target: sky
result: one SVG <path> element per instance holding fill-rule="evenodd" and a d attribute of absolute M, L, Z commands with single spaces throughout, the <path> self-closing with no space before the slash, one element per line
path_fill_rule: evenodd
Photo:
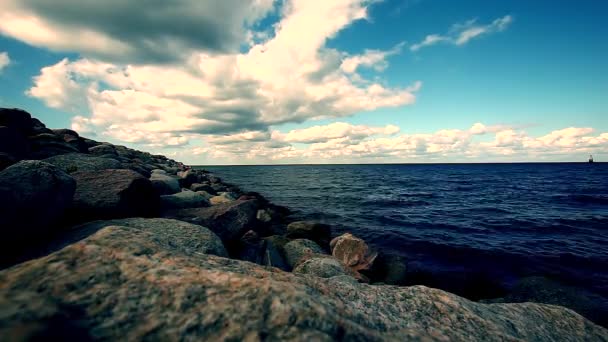
<path fill-rule="evenodd" d="M 608 1 L 525 0 L 497 1 L 477 0 L 152 0 L 140 1 L 108 0 L 1 0 L 0 5 L 0 106 L 23 108 L 52 128 L 70 127 L 86 137 L 165 155 L 189 164 L 402 163 L 584 161 L 592 153 L 596 160 L 608 160 L 608 21 Z"/>

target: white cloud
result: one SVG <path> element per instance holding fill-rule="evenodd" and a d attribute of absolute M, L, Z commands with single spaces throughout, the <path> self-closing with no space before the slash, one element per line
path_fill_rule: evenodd
<path fill-rule="evenodd" d="M 452 26 L 449 33 L 445 35 L 435 34 L 427 35 L 424 40 L 416 44 L 410 46 L 410 51 L 417 51 L 422 48 L 434 45 L 440 43 L 446 43 L 456 45 L 463 45 L 467 43 L 471 40 L 480 36 L 503 31 L 506 30 L 513 20 L 512 16 L 508 15 L 496 19 L 489 24 L 485 25 L 478 25 L 475 19 L 470 20 L 462 24 L 456 24 Z"/>
<path fill-rule="evenodd" d="M 368 50 L 361 55 L 345 56 L 342 52 L 325 47 L 325 42 L 354 21 L 367 18 L 366 6 L 372 1 L 358 0 L 314 1 L 293 0 L 286 3 L 282 10 L 282 16 L 270 37 L 255 44 L 249 51 L 240 53 L 210 54 L 203 51 L 192 52 L 186 60 L 178 64 L 126 64 L 83 58 L 73 61 L 64 60 L 41 70 L 28 94 L 44 101 L 48 106 L 73 112 L 88 119 L 87 125 L 112 138 L 128 141 L 127 131 L 136 136 L 171 134 L 184 135 L 201 134 L 226 135 L 254 131 L 267 132 L 271 127 L 285 123 L 298 123 L 313 119 L 343 117 L 377 108 L 403 106 L 415 102 L 414 92 L 422 85 L 419 81 L 410 87 L 394 88 L 383 85 L 378 80 L 368 80 L 355 73 L 358 66 L 370 66 L 381 70 L 374 63 L 385 65 L 384 57 L 398 53 L 401 43 L 389 51 L 381 52 Z M 347 72 L 341 66 L 348 59 L 357 66 Z M 369 56 L 380 54 L 382 58 Z"/>
<path fill-rule="evenodd" d="M 315 126 L 303 129 L 291 130 L 281 138 L 288 142 L 311 143 L 328 142 L 326 141 L 342 138 L 347 138 L 353 140 L 361 140 L 368 137 L 376 135 L 392 135 L 399 132 L 399 127 L 392 125 L 388 125 L 384 127 L 373 127 L 362 125 L 354 125 L 342 122 L 338 122 L 322 126 Z"/>
<path fill-rule="evenodd" d="M 7 67 L 11 62 L 10 58 L 7 52 L 0 52 L 0 73 L 1 73 L 3 69 Z"/>
<path fill-rule="evenodd" d="M 87 0 L 55 0 L 50 2 L 45 0 L 3 0 L 0 4 L 0 33 L 20 40 L 34 46 L 43 47 L 58 51 L 75 51 L 91 57 L 121 61 L 170 61 L 187 56 L 194 50 L 217 52 L 236 51 L 247 34 L 247 28 L 267 15 L 274 7 L 274 0 L 180 0 L 164 1 L 142 4 L 136 1 L 110 0 L 103 1 Z"/>
<path fill-rule="evenodd" d="M 377 71 L 382 71 L 388 67 L 387 57 L 400 53 L 404 43 L 400 43 L 388 51 L 374 50 L 367 50 L 362 54 L 348 57 L 342 61 L 341 68 L 345 73 L 354 73 L 359 66 L 370 67 Z"/>

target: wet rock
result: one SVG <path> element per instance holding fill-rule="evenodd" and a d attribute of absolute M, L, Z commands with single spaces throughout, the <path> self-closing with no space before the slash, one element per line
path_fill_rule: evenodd
<path fill-rule="evenodd" d="M 342 264 L 334 258 L 328 256 L 326 257 L 313 257 L 308 259 L 304 261 L 294 268 L 293 273 L 301 274 L 305 274 L 312 275 L 323 278 L 328 278 L 337 276 L 346 275 L 346 272 Z"/>
<path fill-rule="evenodd" d="M 245 262 L 199 253 L 189 253 L 180 244 L 189 240 L 171 238 L 172 229 L 165 230 L 167 244 L 160 241 L 149 231 L 112 226 L 102 229 L 88 238 L 43 258 L 30 261 L 0 272 L 0 300 L 1 306 L 0 335 L 9 336 L 30 331 L 33 324 L 44 333 L 58 327 L 67 327 L 68 339 L 81 340 L 85 337 L 97 340 L 323 340 L 512 341 L 550 341 L 563 340 L 600 341 L 608 339 L 608 331 L 586 320 L 581 316 L 565 308 L 530 303 L 489 305 L 476 303 L 442 291 L 420 286 L 405 287 L 377 286 L 298 275 Z"/>
<path fill-rule="evenodd" d="M 38 161 L 27 160 L 16 163 L 0 172 L 0 226 L 2 230 L 1 249 L 4 254 L 11 243 L 29 238 L 34 239 L 49 233 L 49 229 L 64 215 L 65 209 L 69 207 L 76 187 L 76 182 L 72 177 L 54 165 Z"/>
<path fill-rule="evenodd" d="M 298 221 L 288 224 L 287 229 L 286 236 L 291 239 L 299 239 L 297 238 L 308 239 L 317 242 L 319 245 L 324 247 L 329 246 L 331 235 L 331 228 L 329 225 L 316 222 L 308 221 Z"/>
<path fill-rule="evenodd" d="M 162 210 L 163 209 L 193 208 L 202 207 L 208 207 L 210 204 L 208 200 L 203 196 L 197 192 L 189 191 L 183 191 L 178 193 L 170 195 L 164 195 L 160 196 Z"/>
<path fill-rule="evenodd" d="M 205 208 L 198 208 L 175 210 L 165 213 L 166 217 L 174 218 L 208 227 L 213 231 L 226 243 L 236 242 L 247 230 L 254 229 L 256 224 L 255 215 L 257 211 L 257 203 L 254 201 L 234 201 L 230 203 L 221 204 Z"/>
<path fill-rule="evenodd" d="M 169 195 L 177 193 L 181 191 L 180 185 L 177 179 L 171 176 L 166 175 L 158 173 L 154 173 L 150 175 L 150 180 L 153 186 L 156 190 L 159 195 Z"/>
<path fill-rule="evenodd" d="M 77 182 L 71 214 L 80 219 L 94 219 L 130 217 L 140 216 L 147 217 L 157 215 L 159 211 L 159 198 L 150 181 L 135 171 L 122 169 L 113 170 L 87 171 L 78 171 L 71 174 Z"/>
<path fill-rule="evenodd" d="M 72 173 L 78 171 L 96 171 L 110 169 L 122 169 L 121 163 L 116 160 L 107 158 L 103 158 L 81 153 L 69 153 L 51 157 L 43 160 L 43 161 L 54 165 L 69 173 Z"/>
<path fill-rule="evenodd" d="M 393 285 L 405 285 L 407 282 L 407 260 L 399 255 L 379 253 L 369 270 L 360 271 L 371 280 L 369 281 Z"/>
<path fill-rule="evenodd" d="M 330 243 L 330 246 L 332 250 L 332 255 L 352 271 L 358 279 L 367 280 L 363 276 L 359 274 L 359 271 L 369 269 L 377 256 L 377 253 L 370 250 L 366 243 L 361 239 L 356 237 L 349 233 L 347 233 L 333 239 Z"/>
<path fill-rule="evenodd" d="M 283 247 L 287 263 L 292 268 L 294 268 L 306 258 L 309 258 L 317 254 L 323 254 L 324 252 L 322 248 L 317 244 L 313 241 L 305 239 L 297 239 L 287 243 Z"/>

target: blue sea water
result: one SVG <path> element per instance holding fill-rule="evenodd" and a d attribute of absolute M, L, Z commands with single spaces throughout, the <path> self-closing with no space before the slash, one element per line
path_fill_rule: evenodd
<path fill-rule="evenodd" d="M 219 166 L 203 167 L 226 181 L 240 186 L 243 190 L 259 192 L 276 204 L 287 206 L 295 212 L 294 219 L 310 219 L 332 224 L 335 235 L 348 231 L 364 239 L 378 250 L 407 257 L 408 268 L 450 279 L 441 286 L 466 295 L 466 282 L 490 278 L 506 288 L 522 277 L 532 275 L 544 275 L 590 291 L 608 298 L 608 163 L 567 163 L 527 164 L 321 165 L 257 166 Z"/>

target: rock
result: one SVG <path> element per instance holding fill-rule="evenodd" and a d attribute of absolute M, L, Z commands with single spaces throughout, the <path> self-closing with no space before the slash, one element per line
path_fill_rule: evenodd
<path fill-rule="evenodd" d="M 4 170 L 6 168 L 11 165 L 15 164 L 18 160 L 16 158 L 9 154 L 4 152 L 0 152 L 0 171 Z"/>
<path fill-rule="evenodd" d="M 52 132 L 57 136 L 64 140 L 67 143 L 75 148 L 80 152 L 87 153 L 88 151 L 88 147 L 86 143 L 80 137 L 75 131 L 68 129 L 53 129 Z"/>
<path fill-rule="evenodd" d="M 199 208 L 175 210 L 165 213 L 167 217 L 174 218 L 208 227 L 213 231 L 226 243 L 232 243 L 238 241 L 245 232 L 250 229 L 254 229 L 256 224 L 255 215 L 257 211 L 257 205 L 256 201 L 234 201 L 234 202 L 212 206 L 207 208 Z"/>
<path fill-rule="evenodd" d="M 228 257 L 228 253 L 218 236 L 209 229 L 205 227 L 177 220 L 160 218 L 127 218 L 125 219 L 119 219 L 88 222 L 71 228 L 72 235 L 78 240 L 90 235 L 107 226 L 119 226 L 137 229 L 150 233 L 155 242 L 161 244 L 165 249 L 178 248 L 182 254 L 193 255 L 198 253 L 211 254 L 224 257 Z"/>
<path fill-rule="evenodd" d="M 241 260 L 247 261 L 259 264 L 263 264 L 265 249 L 266 251 L 266 242 L 260 238 L 256 232 L 249 230 L 242 236 L 239 242 L 237 258 Z"/>
<path fill-rule="evenodd" d="M 167 175 L 167 172 L 165 170 L 159 169 L 153 169 L 151 172 L 151 174 L 158 174 Z"/>
<path fill-rule="evenodd" d="M 594 294 L 586 292 L 582 289 L 565 285 L 553 280 L 538 276 L 524 278 L 518 281 L 513 288 L 505 297 L 498 300 L 492 300 L 492 302 L 501 303 L 510 303 L 533 302 L 547 304 L 557 305 L 569 308 L 602 326 L 608 326 L 608 312 L 606 309 L 606 299 Z"/>
<path fill-rule="evenodd" d="M 31 127 L 30 131 L 28 135 L 34 135 L 46 133 L 52 133 L 52 130 L 48 129 L 41 121 L 35 118 L 31 118 Z"/>
<path fill-rule="evenodd" d="M 205 191 L 196 191 L 196 193 L 204 197 L 208 200 L 212 198 L 213 196 L 214 198 L 214 196 Z"/>
<path fill-rule="evenodd" d="M 0 108 L 0 126 L 10 127 L 15 130 L 19 132 L 22 136 L 29 136 L 32 132 L 32 120 L 31 116 L 28 112 L 18 109 Z"/>
<path fill-rule="evenodd" d="M 216 196 L 210 198 L 209 201 L 212 205 L 214 205 L 228 203 L 232 202 L 236 200 L 235 196 L 228 192 L 223 192 Z"/>
<path fill-rule="evenodd" d="M 332 250 L 332 255 L 352 271 L 358 278 L 359 274 L 358 271 L 369 269 L 377 256 L 377 253 L 371 251 L 363 240 L 354 236 L 350 233 L 346 233 L 333 239 L 330 243 L 330 246 Z M 361 279 L 366 280 L 363 276 Z"/>
<path fill-rule="evenodd" d="M 12 127 L 0 126 L 0 152 L 6 153 L 16 160 L 20 160 L 26 158 L 29 153 L 29 147 L 28 142 L 24 135 L 18 130 Z"/>
<path fill-rule="evenodd" d="M 116 169 L 111 170 L 89 171 L 77 171 L 72 174 L 77 183 L 72 210 L 72 214 L 79 219 L 93 219 L 114 218 L 142 216 L 147 217 L 157 215 L 159 210 L 159 198 L 150 181 L 132 170 Z"/>
<path fill-rule="evenodd" d="M 153 186 L 156 190 L 159 195 L 169 195 L 181 192 L 181 188 L 177 179 L 176 178 L 158 173 L 154 173 L 150 176 L 150 180 Z"/>
<path fill-rule="evenodd" d="M 608 339 L 608 331 L 588 321 L 578 314 L 560 307 L 530 303 L 489 305 L 473 302 L 446 292 L 421 286 L 403 287 L 366 285 L 313 277 L 307 277 L 249 263 L 200 253 L 191 253 L 180 245 L 188 239 L 173 238 L 172 229 L 163 230 L 166 235 L 160 242 L 149 230 L 110 226 L 100 230 L 88 238 L 42 258 L 30 261 L 0 272 L 0 336 L 28 339 L 60 331 L 61 340 L 204 340 L 258 340 L 329 341 L 333 340 L 496 341 L 600 341 Z"/>
<path fill-rule="evenodd" d="M 215 193 L 226 192 L 228 189 L 225 185 L 217 183 L 213 183 L 212 185 L 211 183 L 211 188 L 214 194 Z"/>
<path fill-rule="evenodd" d="M 88 148 L 88 152 L 91 154 L 100 156 L 103 155 L 112 155 L 116 156 L 118 155 L 116 150 L 114 146 L 109 144 L 102 144 L 104 143 L 91 147 Z"/>
<path fill-rule="evenodd" d="M 210 205 L 208 200 L 203 196 L 195 192 L 191 191 L 183 191 L 178 193 L 170 195 L 164 195 L 160 196 L 162 210 L 163 209 L 193 208 L 202 207 L 207 207 Z"/>
<path fill-rule="evenodd" d="M 407 260 L 399 255 L 379 253 L 377 257 L 374 261 L 369 271 L 362 271 L 363 274 L 369 278 L 371 282 L 375 282 L 393 285 L 405 285 L 407 281 Z"/>
<path fill-rule="evenodd" d="M 189 169 L 189 170 L 177 172 L 177 173 L 180 178 L 179 177 L 179 182 L 182 187 L 189 188 L 192 184 L 197 183 L 198 183 L 200 179 L 198 174 L 195 170 L 191 169 Z"/>
<path fill-rule="evenodd" d="M 286 236 L 291 239 L 296 239 L 300 238 L 307 239 L 317 242 L 321 246 L 325 247 L 329 245 L 330 240 L 331 236 L 331 228 L 329 225 L 310 221 L 298 221 L 288 224 L 287 229 Z"/>
<path fill-rule="evenodd" d="M 60 137 L 54 134 L 48 133 L 44 133 L 28 137 L 30 148 L 30 158 L 37 159 L 45 159 L 56 155 L 70 153 L 79 153 L 80 149 L 65 141 Z"/>
<path fill-rule="evenodd" d="M 72 173 L 78 171 L 96 171 L 110 169 L 122 169 L 121 163 L 116 160 L 107 158 L 103 158 L 81 153 L 69 153 L 67 154 L 57 155 L 43 160 L 43 161 L 54 165 L 69 173 Z"/>
<path fill-rule="evenodd" d="M 283 246 L 287 263 L 292 269 L 296 267 L 303 259 L 311 257 L 317 254 L 322 254 L 324 253 L 323 249 L 314 242 L 310 240 L 304 239 L 297 239 L 292 241 L 291 241 Z"/>
<path fill-rule="evenodd" d="M 289 271 L 291 269 L 287 263 L 285 259 L 284 250 L 284 245 L 289 241 L 282 236 L 278 235 L 274 235 L 263 239 L 265 242 L 265 250 L 263 254 L 262 265 L 278 268 L 285 271 Z"/>
<path fill-rule="evenodd" d="M 323 278 L 328 278 L 337 276 L 346 275 L 346 271 L 339 261 L 331 257 L 312 257 L 299 264 L 293 271 L 293 273 L 314 275 L 315 276 Z"/>
<path fill-rule="evenodd" d="M 63 216 L 66 209 L 70 206 L 76 186 L 75 180 L 62 170 L 55 166 L 44 162 L 27 160 L 16 163 L 0 172 L 0 226 L 2 230 L 1 248 L 3 253 L 10 254 L 7 250 L 12 242 L 23 240 L 29 238 L 34 239 L 45 236 L 56 222 Z"/>
<path fill-rule="evenodd" d="M 257 211 L 256 216 L 257 219 L 262 222 L 267 223 L 272 221 L 272 217 L 268 209 L 261 209 Z"/>
<path fill-rule="evenodd" d="M 127 163 L 123 162 L 122 165 L 123 168 L 129 169 L 134 171 L 147 178 L 151 178 L 151 173 L 148 168 L 144 164 L 131 162 L 127 162 Z"/>
<path fill-rule="evenodd" d="M 204 191 L 209 193 L 215 195 L 217 194 L 210 185 L 207 184 L 195 183 L 190 186 L 190 188 L 191 190 L 196 191 Z"/>
<path fill-rule="evenodd" d="M 347 275 L 337 275 L 332 277 L 331 276 L 328 280 L 332 281 L 332 282 L 349 284 L 350 285 L 358 285 L 359 282 L 354 277 Z"/>

